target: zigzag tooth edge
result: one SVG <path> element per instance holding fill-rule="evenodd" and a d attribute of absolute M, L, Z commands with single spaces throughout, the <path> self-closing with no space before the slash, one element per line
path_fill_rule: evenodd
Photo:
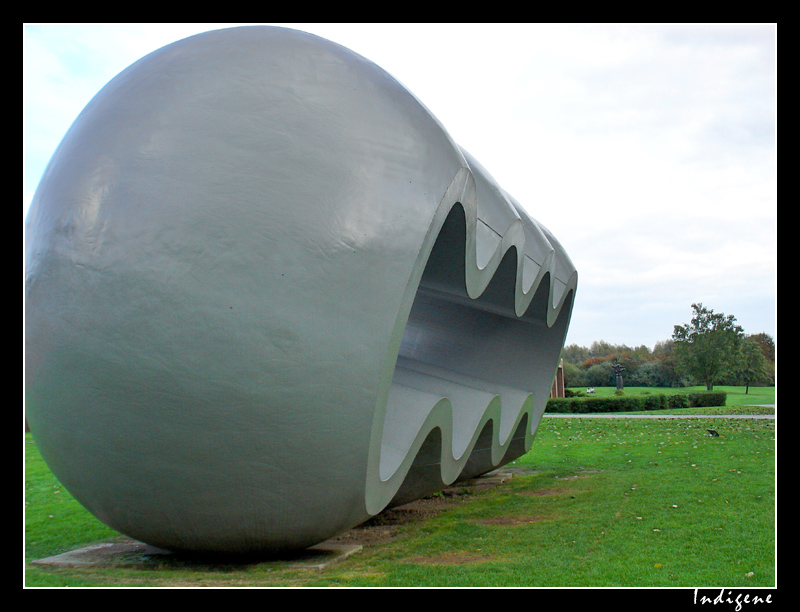
<path fill-rule="evenodd" d="M 478 239 L 477 230 L 479 206 L 472 169 L 467 165 L 458 171 L 442 199 L 431 229 L 430 243 L 424 255 L 426 260 L 450 210 L 459 203 L 463 208 L 466 219 L 465 278 L 469 297 L 475 301 L 483 294 L 511 247 L 516 249 L 516 278 L 514 292 L 514 309 L 517 317 L 523 317 L 546 277 L 548 281 L 547 291 L 546 324 L 548 329 L 553 327 L 566 304 L 569 310 L 565 315 L 571 317 L 572 303 L 577 286 L 577 273 L 559 243 L 553 244 L 552 235 L 533 219 L 532 223 L 549 247 L 549 251 L 526 291 L 524 285 L 526 236 L 522 220 L 518 218 L 510 224 L 494 251 L 483 267 L 478 265 Z M 501 434 L 502 411 L 515 409 L 501 401 L 502 390 L 498 389 L 477 420 L 467 443 L 459 453 L 454 450 L 454 408 L 450 398 L 443 394 L 438 400 L 435 393 L 430 394 L 432 403 L 402 459 L 389 473 L 380 468 L 384 458 L 383 427 L 388 405 L 382 407 L 378 427 L 372 431 L 381 435 L 378 457 L 370 456 L 372 465 L 368 471 L 366 498 L 368 512 L 374 515 L 381 511 L 391 500 L 400 488 L 426 439 L 437 427 L 441 433 L 441 453 L 440 470 L 442 482 L 446 485 L 458 479 L 471 455 L 477 440 L 488 424 L 491 428 L 491 461 L 495 468 L 505 463 L 503 459 L 522 420 L 527 416 L 528 422 L 525 433 L 525 452 L 530 449 L 534 433 L 544 410 L 545 398 L 534 398 L 534 394 L 516 390 L 510 394 L 516 396 L 518 408 L 511 427 L 506 429 L 505 440 Z M 565 258 L 569 275 L 567 279 L 559 278 L 556 272 L 558 254 Z M 518 209 L 518 204 L 504 193 L 508 205 Z M 548 373 L 548 391 L 557 366 L 555 362 L 552 373 Z M 392 379 L 391 387 L 396 390 L 403 385 Z M 556 292 L 556 285 L 560 283 L 564 285 Z M 420 285 L 417 278 L 414 290 Z"/>

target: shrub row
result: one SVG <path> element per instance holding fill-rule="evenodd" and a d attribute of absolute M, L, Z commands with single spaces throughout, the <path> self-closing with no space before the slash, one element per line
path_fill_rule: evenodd
<path fill-rule="evenodd" d="M 664 395 L 660 394 L 629 396 L 552 398 L 548 401 L 545 412 L 552 413 L 573 413 L 577 414 L 592 413 L 644 411 L 693 407 L 724 406 L 726 399 L 726 392 L 705 392 L 700 393 Z"/>
<path fill-rule="evenodd" d="M 726 392 L 698 392 L 694 393 L 688 394 L 689 407 L 724 406 L 726 401 Z"/>

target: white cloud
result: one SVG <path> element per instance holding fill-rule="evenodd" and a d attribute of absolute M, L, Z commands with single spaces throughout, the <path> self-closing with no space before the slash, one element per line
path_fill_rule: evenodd
<path fill-rule="evenodd" d="M 402 81 L 441 121 L 457 142 L 469 150 L 524 207 L 558 237 L 578 267 L 580 281 L 569 341 L 587 345 L 596 339 L 650 345 L 671 335 L 672 326 L 686 318 L 694 300 L 734 315 L 747 311 L 748 332 L 775 332 L 777 254 L 776 101 L 776 30 L 769 25 L 352 24 L 285 24 L 333 40 L 367 57 Z M 25 28 L 23 65 L 25 170 L 23 197 L 28 198 L 46 162 L 75 116 L 101 86 L 133 61 L 164 44 L 216 26 L 212 24 L 88 24 Z"/>

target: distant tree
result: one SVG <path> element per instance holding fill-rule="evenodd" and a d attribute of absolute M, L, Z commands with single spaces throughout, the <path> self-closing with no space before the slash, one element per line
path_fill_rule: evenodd
<path fill-rule="evenodd" d="M 611 361 L 604 361 L 587 368 L 584 373 L 584 385 L 592 387 L 614 386 L 615 377 Z"/>
<path fill-rule="evenodd" d="M 680 386 L 680 377 L 676 375 L 673 367 L 666 361 L 651 359 L 642 364 L 635 373 L 627 377 L 627 381 L 630 386 L 637 387 L 669 387 Z"/>
<path fill-rule="evenodd" d="M 606 357 L 610 357 L 618 354 L 635 352 L 640 349 L 634 349 L 624 344 L 616 345 L 603 340 L 602 340 L 592 342 L 588 350 L 590 358 Z M 648 351 L 647 347 L 641 347 L 646 351 Z"/>
<path fill-rule="evenodd" d="M 749 387 L 751 383 L 757 383 L 766 381 L 770 378 L 771 370 L 770 364 L 762 351 L 761 345 L 752 335 L 744 338 L 741 344 L 741 357 L 736 373 L 737 378 L 745 382 L 746 387 L 745 394 L 749 393 Z"/>
<path fill-rule="evenodd" d="M 672 339 L 674 343 L 674 351 L 677 363 L 680 369 L 706 386 L 707 391 L 713 390 L 714 383 L 729 372 L 735 371 L 739 357 L 739 346 L 744 333 L 742 327 L 737 324 L 734 315 L 725 315 L 703 307 L 702 303 L 692 304 L 693 316 L 689 324 L 675 325 Z"/>
<path fill-rule="evenodd" d="M 580 346 L 576 344 L 571 344 L 564 347 L 561 354 L 562 357 L 566 362 L 577 365 L 582 363 L 589 358 L 589 350 L 585 347 Z"/>
<path fill-rule="evenodd" d="M 671 339 L 655 343 L 651 356 L 651 361 L 660 364 L 660 370 L 665 380 L 669 383 L 665 386 L 678 387 L 686 386 L 689 384 L 680 371 L 678 367 L 674 349 L 676 343 Z"/>
<path fill-rule="evenodd" d="M 593 341 L 589 348 L 590 357 L 605 357 L 617 351 L 618 348 L 602 339 L 598 341 Z"/>
<path fill-rule="evenodd" d="M 774 385 L 775 383 L 775 371 L 776 349 L 775 342 L 773 337 L 763 332 L 755 334 L 753 334 L 747 337 L 757 343 L 761 349 L 762 353 L 767 361 L 769 372 L 768 382 Z"/>
<path fill-rule="evenodd" d="M 663 355 L 667 355 L 671 356 L 673 351 L 674 345 L 674 341 L 670 339 L 670 340 L 661 341 L 657 341 L 654 346 L 652 353 L 653 356 L 657 357 Z"/>
<path fill-rule="evenodd" d="M 565 360 L 564 363 L 564 373 L 565 387 L 578 387 L 585 386 L 584 381 L 584 372 L 576 365 Z"/>
<path fill-rule="evenodd" d="M 760 347 L 765 358 L 770 362 L 775 363 L 775 355 L 776 349 L 774 339 L 769 335 L 763 332 L 755 334 L 749 335 L 748 338 L 756 342 Z"/>

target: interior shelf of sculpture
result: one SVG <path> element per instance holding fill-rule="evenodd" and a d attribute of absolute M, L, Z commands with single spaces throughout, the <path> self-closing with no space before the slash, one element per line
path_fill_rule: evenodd
<path fill-rule="evenodd" d="M 578 275 L 559 242 L 494 181 L 407 89 L 375 64 L 339 45 L 299 31 L 270 27 L 243 27 L 208 32 L 173 43 L 146 56 L 116 76 L 87 105 L 59 144 L 35 194 L 26 226 L 26 415 L 39 450 L 56 477 L 95 517 L 128 536 L 168 550 L 237 553 L 308 547 L 341 533 L 385 509 L 501 466 L 528 451 L 548 397 L 569 323 Z"/>

